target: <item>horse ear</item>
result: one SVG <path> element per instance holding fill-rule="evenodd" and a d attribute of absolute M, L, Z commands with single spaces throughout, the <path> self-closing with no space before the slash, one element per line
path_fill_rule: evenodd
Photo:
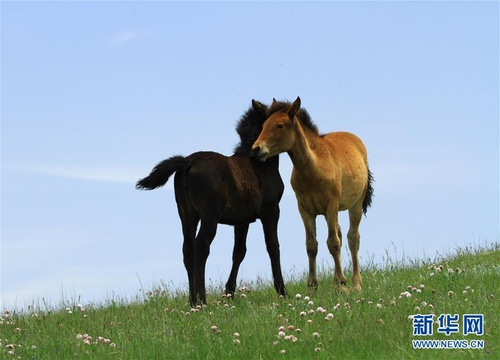
<path fill-rule="evenodd" d="M 273 106 L 277 105 L 277 102 L 275 98 L 273 98 L 273 101 L 271 106 Z"/>
<path fill-rule="evenodd" d="M 292 104 L 288 110 L 287 112 L 290 119 L 293 119 L 300 109 L 301 104 L 301 100 L 300 97 L 297 97 L 297 98 Z"/>
<path fill-rule="evenodd" d="M 252 99 L 252 106 L 254 110 L 261 111 L 265 111 L 266 109 L 266 108 L 263 104 L 256 100 Z"/>

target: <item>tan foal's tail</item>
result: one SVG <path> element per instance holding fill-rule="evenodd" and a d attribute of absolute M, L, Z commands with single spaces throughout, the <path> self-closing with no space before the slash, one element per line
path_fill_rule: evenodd
<path fill-rule="evenodd" d="M 368 209 L 371 205 L 374 191 L 373 186 L 374 179 L 372 174 L 369 168 L 367 168 L 368 170 L 368 179 L 366 192 L 365 197 L 362 204 L 363 212 L 365 216 Z"/>

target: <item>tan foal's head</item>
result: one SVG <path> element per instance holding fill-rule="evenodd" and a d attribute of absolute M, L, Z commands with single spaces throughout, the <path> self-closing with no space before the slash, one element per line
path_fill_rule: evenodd
<path fill-rule="evenodd" d="M 295 143 L 295 138 L 294 123 L 299 121 L 295 118 L 300 109 L 301 103 L 300 97 L 298 97 L 290 106 L 275 112 L 264 122 L 261 133 L 258 138 L 254 143 L 250 155 L 261 161 L 265 161 L 266 159 L 284 152 L 290 151 Z M 277 102 L 274 98 L 270 109 L 272 109 Z"/>

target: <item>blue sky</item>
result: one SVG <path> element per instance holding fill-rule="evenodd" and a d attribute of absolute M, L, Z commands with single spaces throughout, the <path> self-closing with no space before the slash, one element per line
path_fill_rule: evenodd
<path fill-rule="evenodd" d="M 156 163 L 172 155 L 210 149 L 229 155 L 238 141 L 235 124 L 254 98 L 269 104 L 273 98 L 294 100 L 299 95 L 321 132 L 350 131 L 362 138 L 368 150 L 370 165 L 376 179 L 374 204 L 361 224 L 361 260 L 363 265 L 405 258 L 434 258 L 460 247 L 499 243 L 499 2 L 384 2 L 1 2 L 1 306 L 23 308 L 42 299 L 54 305 L 64 298 L 88 304 L 112 297 L 132 297 L 162 282 L 179 289 L 187 289 L 187 278 L 182 261 L 182 235 L 171 184 L 152 192 L 139 192 L 133 187 L 136 180 L 147 175 Z M 285 278 L 302 274 L 307 266 L 304 233 L 289 180 L 292 164 L 285 153 L 279 166 L 287 188 L 282 201 L 279 234 Z M 247 256 L 239 273 L 244 282 L 270 278 L 270 266 L 259 222 L 250 229 Z M 215 285 L 225 282 L 230 270 L 233 238 L 230 226 L 220 226 L 208 261 L 207 281 Z M 334 264 L 326 246 L 326 226 L 323 218 L 318 216 L 319 263 L 330 270 Z M 350 255 L 345 241 L 342 260 L 348 266 Z M 339 217 L 344 230 L 349 226 L 345 212 Z"/>

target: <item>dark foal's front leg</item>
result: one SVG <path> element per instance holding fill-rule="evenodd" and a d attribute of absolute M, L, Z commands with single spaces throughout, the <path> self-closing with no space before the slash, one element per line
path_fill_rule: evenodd
<path fill-rule="evenodd" d="M 225 287 L 226 294 L 233 296 L 235 292 L 236 288 L 237 276 L 241 262 L 242 262 L 246 254 L 247 249 L 246 244 L 247 235 L 249 227 L 249 224 L 242 225 L 234 225 L 234 244 L 232 262 L 233 260 L 231 272 Z"/>
<path fill-rule="evenodd" d="M 279 214 L 280 212 L 278 204 L 274 205 L 270 205 L 267 209 L 267 214 L 261 217 L 265 239 L 266 246 L 271 262 L 274 285 L 277 292 L 283 296 L 287 296 L 287 295 L 282 274 L 280 258 L 280 248 L 277 231 L 278 227 Z"/>

